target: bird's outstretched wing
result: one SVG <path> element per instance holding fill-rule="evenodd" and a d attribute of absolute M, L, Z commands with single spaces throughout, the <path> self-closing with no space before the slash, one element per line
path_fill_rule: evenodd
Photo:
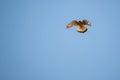
<path fill-rule="evenodd" d="M 91 26 L 92 25 L 88 20 L 84 19 L 83 19 L 82 23 L 85 25 Z"/>
<path fill-rule="evenodd" d="M 70 28 L 74 26 L 78 26 L 78 22 L 75 20 L 74 20 L 68 24 L 67 27 L 68 28 Z"/>

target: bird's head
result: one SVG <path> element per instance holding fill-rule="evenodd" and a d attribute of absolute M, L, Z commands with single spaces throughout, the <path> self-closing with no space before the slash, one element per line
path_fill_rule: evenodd
<path fill-rule="evenodd" d="M 82 21 L 77 21 L 80 23 L 82 23 Z"/>
<path fill-rule="evenodd" d="M 85 25 L 91 26 L 91 23 L 87 20 L 85 19 L 81 22 Z"/>

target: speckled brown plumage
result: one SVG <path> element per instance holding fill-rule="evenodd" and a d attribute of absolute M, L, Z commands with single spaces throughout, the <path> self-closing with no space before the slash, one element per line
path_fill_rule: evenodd
<path fill-rule="evenodd" d="M 78 26 L 77 31 L 81 33 L 83 33 L 87 31 L 87 27 L 86 29 L 85 25 L 91 26 L 91 23 L 85 19 L 81 21 L 78 21 L 74 20 L 67 25 L 67 28 L 70 28 L 74 26 Z"/>

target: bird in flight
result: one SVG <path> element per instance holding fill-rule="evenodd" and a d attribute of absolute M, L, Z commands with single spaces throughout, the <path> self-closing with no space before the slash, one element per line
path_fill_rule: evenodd
<path fill-rule="evenodd" d="M 67 25 L 67 28 L 72 28 L 70 27 L 77 26 L 78 27 L 77 30 L 77 32 L 83 33 L 87 31 L 87 27 L 86 29 L 85 25 L 91 26 L 91 24 L 88 20 L 84 19 L 82 21 L 78 21 L 74 20 Z"/>

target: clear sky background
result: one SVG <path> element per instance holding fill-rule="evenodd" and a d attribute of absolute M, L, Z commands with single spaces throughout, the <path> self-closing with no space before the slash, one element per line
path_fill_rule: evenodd
<path fill-rule="evenodd" d="M 0 0 L 0 80 L 120 80 L 120 0 Z M 75 27 L 68 29 L 66 27 L 67 24 L 73 20 L 81 20 L 86 19 L 92 23 L 92 27 L 86 26 L 89 30 L 83 34 L 77 32 Z"/>

